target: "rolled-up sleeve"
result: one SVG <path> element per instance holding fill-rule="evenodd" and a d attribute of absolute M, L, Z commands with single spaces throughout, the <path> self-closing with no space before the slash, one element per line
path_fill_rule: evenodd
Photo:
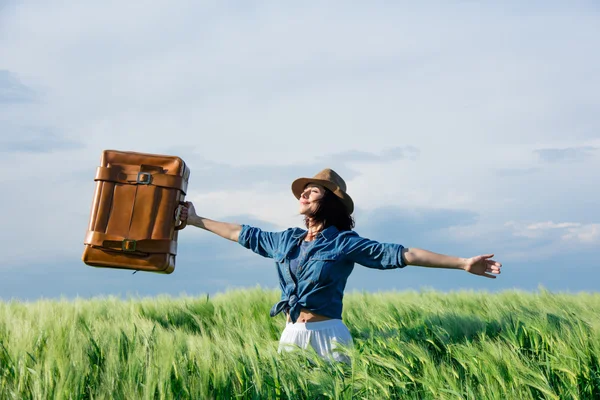
<path fill-rule="evenodd" d="M 247 225 L 242 225 L 242 229 L 238 238 L 238 243 L 248 249 L 264 257 L 273 258 L 273 255 L 280 245 L 283 232 L 267 232 L 263 231 L 259 228 Z"/>
<path fill-rule="evenodd" d="M 393 243 L 383 243 L 358 236 L 358 235 L 347 236 L 344 245 L 344 252 L 348 258 L 356 263 L 369 268 L 380 269 L 384 270 L 388 269 L 405 268 L 406 264 L 403 257 L 403 252 L 404 246 Z"/>

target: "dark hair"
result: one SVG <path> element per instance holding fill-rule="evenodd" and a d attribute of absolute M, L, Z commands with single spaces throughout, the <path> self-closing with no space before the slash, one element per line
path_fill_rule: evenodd
<path fill-rule="evenodd" d="M 324 187 L 325 191 L 324 196 L 319 200 L 315 211 L 305 215 L 304 220 L 305 226 L 309 228 L 309 219 L 312 219 L 316 224 L 322 223 L 324 228 L 334 225 L 341 231 L 351 230 L 355 227 L 355 222 L 352 216 L 348 212 L 346 208 L 339 198 L 332 192 L 328 189 Z"/>

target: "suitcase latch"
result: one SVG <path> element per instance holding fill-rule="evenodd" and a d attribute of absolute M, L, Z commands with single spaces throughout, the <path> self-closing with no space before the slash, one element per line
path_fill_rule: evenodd
<path fill-rule="evenodd" d="M 122 250 L 125 251 L 136 251 L 137 242 L 136 240 L 128 239 L 124 239 L 122 242 Z"/>
<path fill-rule="evenodd" d="M 149 185 L 150 184 L 152 179 L 152 175 L 150 173 L 146 172 L 138 172 L 137 178 L 136 182 L 139 184 Z"/>

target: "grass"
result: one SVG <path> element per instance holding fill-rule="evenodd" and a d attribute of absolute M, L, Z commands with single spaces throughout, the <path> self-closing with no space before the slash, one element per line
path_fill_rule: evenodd
<path fill-rule="evenodd" d="M 353 348 L 345 350 L 352 360 L 351 366 L 321 361 L 313 352 L 277 354 L 277 342 L 284 325 L 284 317 L 269 318 L 269 309 L 279 298 L 279 292 L 257 288 L 229 292 L 213 297 L 159 297 L 138 299 L 105 298 L 66 300 L 43 300 L 27 303 L 14 301 L 0 302 L 0 399 L 312 399 L 316 398 L 491 399 L 600 399 L 600 294 L 558 294 L 545 291 L 529 292 L 507 291 L 493 294 L 482 292 L 441 293 L 436 291 L 368 293 L 353 292 L 346 295 L 343 319 L 350 329 L 355 342 Z"/>

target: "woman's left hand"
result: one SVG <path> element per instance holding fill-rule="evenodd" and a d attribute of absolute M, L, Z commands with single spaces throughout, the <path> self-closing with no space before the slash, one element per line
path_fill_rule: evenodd
<path fill-rule="evenodd" d="M 463 269 L 470 273 L 486 277 L 495 279 L 497 277 L 491 274 L 500 274 L 501 270 L 502 264 L 491 259 L 495 255 L 491 254 L 486 254 L 473 257 L 467 259 L 465 265 Z"/>

